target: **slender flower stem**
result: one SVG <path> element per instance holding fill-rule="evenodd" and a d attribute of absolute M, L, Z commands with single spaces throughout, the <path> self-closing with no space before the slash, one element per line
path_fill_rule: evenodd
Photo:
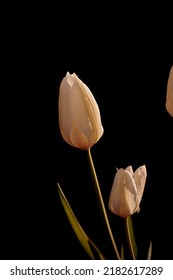
<path fill-rule="evenodd" d="M 133 245 L 132 237 L 130 232 L 129 221 L 128 222 L 129 217 L 128 216 L 125 220 L 125 229 L 128 243 L 131 255 L 133 260 L 134 260 L 136 259 L 134 250 Z"/>
<path fill-rule="evenodd" d="M 106 211 L 106 210 L 102 196 L 98 180 L 94 165 L 92 158 L 91 152 L 89 148 L 88 150 L 88 157 L 90 166 L 93 179 L 95 189 L 98 199 L 98 203 L 99 201 L 101 211 L 104 218 L 105 223 L 111 240 L 116 256 L 119 261 L 121 259 L 115 242 L 110 225 Z"/>

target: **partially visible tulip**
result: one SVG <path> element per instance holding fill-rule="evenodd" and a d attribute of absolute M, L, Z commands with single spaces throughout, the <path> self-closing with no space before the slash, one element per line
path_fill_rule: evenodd
<path fill-rule="evenodd" d="M 166 101 L 166 108 L 169 114 L 173 117 L 173 65 L 172 67 L 169 74 L 167 85 Z"/>
<path fill-rule="evenodd" d="M 142 197 L 146 181 L 147 172 L 146 171 L 146 166 L 145 165 L 138 167 L 134 173 L 132 167 L 133 166 L 129 166 L 125 169 L 121 168 L 116 172 L 111 192 L 110 194 L 108 206 L 111 211 L 115 214 L 121 217 L 125 218 L 131 215 L 137 211 L 139 211 L 139 207 Z"/>
<path fill-rule="evenodd" d="M 71 74 L 67 72 L 60 85 L 59 96 L 59 124 L 61 133 L 64 140 L 69 144 L 75 147 L 83 150 L 87 150 L 91 148 L 101 137 L 103 133 L 103 128 L 101 122 L 101 118 L 99 108 L 90 90 L 78 77 L 75 73 Z"/>

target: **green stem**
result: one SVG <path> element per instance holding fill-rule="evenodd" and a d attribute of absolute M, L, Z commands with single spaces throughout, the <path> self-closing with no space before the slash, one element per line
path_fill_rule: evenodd
<path fill-rule="evenodd" d="M 125 229 L 127 238 L 128 244 L 133 261 L 134 260 L 136 259 L 134 250 L 133 245 L 132 237 L 131 234 L 130 230 L 129 221 L 130 217 L 127 217 L 125 220 Z"/>
<path fill-rule="evenodd" d="M 98 203 L 99 201 L 101 211 L 104 218 L 105 223 L 111 240 L 116 256 L 119 261 L 121 259 L 115 242 L 111 229 L 105 207 L 101 192 L 97 176 L 94 165 L 92 158 L 90 149 L 88 149 L 88 157 L 90 166 L 93 179 L 95 189 L 98 199 Z"/>

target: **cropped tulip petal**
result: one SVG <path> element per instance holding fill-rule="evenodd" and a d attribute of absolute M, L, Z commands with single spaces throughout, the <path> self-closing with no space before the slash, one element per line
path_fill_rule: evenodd
<path fill-rule="evenodd" d="M 110 194 L 108 206 L 110 210 L 111 211 L 115 214 L 121 217 L 125 218 L 134 213 L 139 209 L 139 205 L 142 198 L 146 180 L 146 169 L 145 165 L 140 167 L 133 173 L 133 171 L 132 166 L 128 166 L 126 169 L 121 168 L 116 172 L 111 192 Z"/>
<path fill-rule="evenodd" d="M 171 116 L 173 117 L 173 67 L 172 65 L 169 75 L 167 85 L 166 101 L 166 109 Z"/>
<path fill-rule="evenodd" d="M 79 79 L 75 73 L 71 74 L 67 73 L 63 79 L 60 85 L 59 100 L 59 121 L 60 129 L 62 136 L 67 143 L 73 146 L 81 149 L 86 150 L 90 148 L 99 140 L 103 133 L 103 126 L 102 128 L 100 113 L 99 108 L 89 88 Z"/>

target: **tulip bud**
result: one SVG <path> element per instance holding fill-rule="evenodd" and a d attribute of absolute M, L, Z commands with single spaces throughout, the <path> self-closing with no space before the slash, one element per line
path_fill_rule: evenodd
<path fill-rule="evenodd" d="M 147 174 L 145 165 L 138 167 L 134 173 L 132 167 L 133 166 L 129 166 L 125 169 L 121 168 L 116 172 L 111 192 L 110 194 L 108 206 L 111 211 L 115 214 L 121 217 L 125 218 L 131 215 L 137 211 L 139 211 L 139 207 L 142 197 L 145 185 L 146 179 Z"/>
<path fill-rule="evenodd" d="M 166 108 L 169 114 L 173 117 L 173 65 L 170 71 L 168 80 L 167 85 L 166 101 Z"/>
<path fill-rule="evenodd" d="M 59 124 L 61 133 L 64 140 L 69 144 L 75 147 L 83 150 L 87 150 L 93 146 L 101 137 L 103 133 L 103 126 L 102 128 L 100 113 L 99 108 L 90 90 L 78 77 L 75 73 L 71 74 L 67 72 L 60 85 L 59 96 Z"/>

